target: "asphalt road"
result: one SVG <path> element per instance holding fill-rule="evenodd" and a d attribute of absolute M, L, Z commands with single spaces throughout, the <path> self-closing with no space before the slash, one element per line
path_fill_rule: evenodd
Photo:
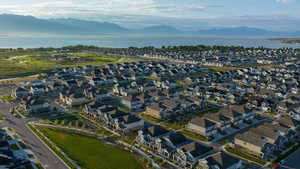
<path fill-rule="evenodd" d="M 69 169 L 47 148 L 27 127 L 26 128 L 26 123 L 25 119 L 17 118 L 12 115 L 9 111 L 10 105 L 5 103 L 0 103 L 0 113 L 5 115 L 6 116 L 6 120 L 2 123 L 0 125 L 1 129 L 3 127 L 9 127 L 14 128 L 17 132 L 22 138 L 27 145 L 31 148 L 34 153 L 44 166 L 45 168 L 50 169 Z"/>
<path fill-rule="evenodd" d="M 300 150 L 298 150 L 298 151 L 289 156 L 286 160 L 286 163 L 283 164 L 282 169 L 300 169 Z"/>

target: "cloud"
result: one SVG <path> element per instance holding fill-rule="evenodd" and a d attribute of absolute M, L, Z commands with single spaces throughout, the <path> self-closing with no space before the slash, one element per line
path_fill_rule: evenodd
<path fill-rule="evenodd" d="M 289 3 L 295 1 L 293 0 L 276 0 L 276 2 L 283 3 Z"/>
<path fill-rule="evenodd" d="M 207 8 L 208 6 L 193 4 L 164 3 L 157 0 L 91 0 L 87 1 L 83 0 L 67 0 L 61 1 L 55 0 L 51 1 L 47 0 L 43 2 L 34 2 L 26 4 L 16 3 L 12 5 L 1 5 L 0 1 L 0 13 L 9 13 L 31 15 L 42 17 L 67 17 L 84 16 L 111 15 L 111 14 L 120 16 L 127 15 L 140 15 L 159 16 L 186 17 L 190 17 L 195 16 Z"/>

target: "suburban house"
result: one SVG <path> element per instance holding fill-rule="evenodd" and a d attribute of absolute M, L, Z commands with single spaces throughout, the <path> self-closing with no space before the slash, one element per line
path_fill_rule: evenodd
<path fill-rule="evenodd" d="M 30 94 L 28 90 L 22 87 L 18 87 L 14 90 L 13 95 L 13 96 L 17 98 L 21 98 L 29 96 L 29 94 Z"/>
<path fill-rule="evenodd" d="M 48 92 L 48 88 L 46 86 L 42 85 L 34 85 L 36 86 L 31 86 L 30 89 L 30 93 L 35 96 L 37 96 L 44 93 Z"/>
<path fill-rule="evenodd" d="M 142 108 L 142 103 L 139 98 L 135 96 L 130 95 L 128 96 L 123 96 L 121 97 L 121 101 L 120 101 L 122 105 L 132 110 L 137 110 Z"/>
<path fill-rule="evenodd" d="M 213 136 L 217 133 L 217 124 L 215 122 L 211 121 L 208 119 L 201 117 L 195 117 L 188 123 L 187 128 L 189 130 L 196 133 L 201 135 L 204 136 L 208 137 Z"/>
<path fill-rule="evenodd" d="M 25 111 L 29 113 L 36 113 L 47 112 L 51 110 L 52 109 L 50 105 L 46 102 L 43 100 L 39 98 L 30 97 L 30 98 L 25 99 L 27 100 L 22 100 L 20 104 L 20 107 Z"/>
<path fill-rule="evenodd" d="M 76 92 L 72 93 L 60 93 L 60 101 L 65 104 L 72 106 L 77 106 L 82 105 L 89 102 L 89 101 L 82 92 Z"/>
<path fill-rule="evenodd" d="M 148 115 L 153 117 L 157 119 L 164 119 L 164 118 L 168 117 L 168 113 L 165 113 L 165 107 L 164 107 L 158 103 L 154 103 L 154 104 L 147 106 L 146 109 L 145 113 Z"/>
<path fill-rule="evenodd" d="M 223 152 L 217 152 L 217 153 L 210 155 L 207 157 L 203 159 L 200 159 L 198 165 L 194 168 L 197 169 L 243 169 L 245 168 L 242 161 L 239 159 L 235 157 L 229 155 Z"/>
<path fill-rule="evenodd" d="M 146 126 L 138 132 L 137 140 L 139 143 L 140 144 L 149 147 L 154 150 L 156 151 L 160 151 L 161 147 L 160 146 L 162 145 L 158 144 L 162 141 L 159 138 L 163 136 L 167 135 L 171 132 L 165 129 L 160 126 L 156 125 L 152 125 L 150 126 Z"/>
<path fill-rule="evenodd" d="M 275 154 L 277 154 L 283 150 L 289 147 L 290 144 L 294 141 L 296 137 L 296 133 L 288 128 L 281 125 L 277 123 L 265 123 L 263 124 L 258 126 L 254 128 L 252 128 L 245 132 L 241 134 L 236 135 L 234 140 L 235 146 L 244 149 L 249 152 L 264 159 L 273 158 L 275 157 Z"/>
<path fill-rule="evenodd" d="M 144 120 L 143 120 L 139 118 L 134 115 L 125 115 L 123 116 L 122 116 L 118 118 L 114 119 L 113 124 L 113 125 L 116 130 L 120 130 L 124 131 L 127 130 L 131 130 L 135 129 L 135 130 L 143 127 L 144 125 Z"/>
<path fill-rule="evenodd" d="M 217 124 L 218 128 L 218 130 L 222 131 L 222 132 L 231 127 L 231 118 L 228 117 L 219 112 L 217 113 L 203 115 L 205 116 L 203 117 Z"/>
<path fill-rule="evenodd" d="M 198 160 L 212 153 L 212 148 L 198 143 L 196 142 L 192 142 L 179 147 L 178 147 L 174 153 L 173 152 L 172 157 L 173 161 L 183 168 L 193 168 L 198 162 Z"/>

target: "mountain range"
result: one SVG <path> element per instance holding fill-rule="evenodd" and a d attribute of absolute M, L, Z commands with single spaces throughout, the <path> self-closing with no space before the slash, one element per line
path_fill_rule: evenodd
<path fill-rule="evenodd" d="M 42 19 L 31 16 L 16 15 L 8 14 L 0 14 L 0 34 L 21 34 L 28 33 L 32 34 L 36 33 L 49 34 L 58 34 L 73 35 L 75 34 L 82 35 L 121 34 L 156 34 L 171 35 L 189 34 L 193 35 L 214 36 L 243 36 L 247 37 L 251 36 L 264 37 L 287 37 L 300 36 L 300 31 L 296 32 L 278 32 L 255 28 L 245 27 L 222 28 L 206 29 L 200 30 L 192 32 L 183 31 L 171 26 L 165 25 L 160 25 L 142 28 L 143 29 L 129 29 L 113 23 L 82 20 L 76 19 Z"/>

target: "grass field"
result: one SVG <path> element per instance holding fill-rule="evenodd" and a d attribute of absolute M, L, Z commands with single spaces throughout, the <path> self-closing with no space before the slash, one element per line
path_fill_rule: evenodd
<path fill-rule="evenodd" d="M 262 166 L 266 164 L 266 161 L 263 160 L 258 157 L 248 154 L 244 153 L 245 152 L 240 151 L 237 149 L 226 146 L 225 148 L 227 152 L 228 152 L 241 157 L 248 160 L 256 163 L 262 165 Z"/>
<path fill-rule="evenodd" d="M 136 161 L 134 155 L 131 154 L 116 147 L 109 146 L 104 144 L 100 141 L 94 138 L 89 137 L 57 130 L 47 128 L 43 127 L 38 127 L 41 132 L 61 148 L 67 155 L 78 163 L 82 168 L 87 169 L 131 169 L 142 169 L 141 165 Z"/>
<path fill-rule="evenodd" d="M 128 62 L 133 61 L 136 59 L 128 58 L 114 57 L 110 56 L 106 56 L 100 53 L 92 52 L 85 52 L 71 53 L 63 54 L 63 60 L 55 60 L 50 56 L 55 53 L 47 52 L 38 52 L 34 51 L 30 52 L 28 51 L 20 52 L 12 51 L 10 52 L 0 52 L 0 78 L 9 78 L 26 76 L 46 72 L 56 68 L 61 68 L 71 66 L 99 65 L 102 65 L 108 63 L 113 63 Z M 79 61 L 73 60 L 75 58 L 79 59 Z"/>

